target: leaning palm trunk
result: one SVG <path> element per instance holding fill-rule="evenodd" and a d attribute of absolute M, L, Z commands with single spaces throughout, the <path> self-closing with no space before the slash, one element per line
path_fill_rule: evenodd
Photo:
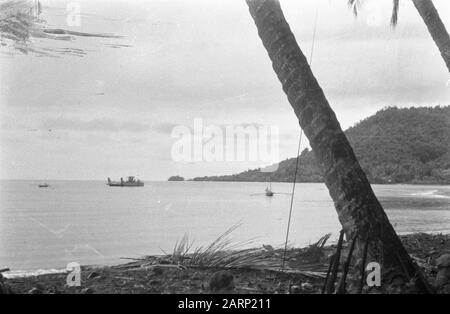
<path fill-rule="evenodd" d="M 438 48 L 444 60 L 450 73 L 450 38 L 448 33 L 445 27 L 438 14 L 438 13 L 431 0 L 412 0 L 415 6 L 422 18 L 427 27 L 429 32 Z"/>
<path fill-rule="evenodd" d="M 366 176 L 362 170 L 344 133 L 320 86 L 316 80 L 283 15 L 278 0 L 247 0 L 250 12 L 256 24 L 259 34 L 272 62 L 273 67 L 292 106 L 301 126 L 309 140 L 317 160 L 322 168 L 326 185 L 333 200 L 341 223 L 348 240 L 358 234 L 358 239 L 355 251 L 358 256 L 362 255 L 365 239 L 370 238 L 369 257 L 368 261 L 378 261 L 382 266 L 383 280 L 399 276 L 409 280 L 418 276 L 416 267 L 400 241 L 375 195 Z M 416 286 L 424 291 L 422 287 L 426 284 L 419 273 L 420 280 L 416 281 Z"/>

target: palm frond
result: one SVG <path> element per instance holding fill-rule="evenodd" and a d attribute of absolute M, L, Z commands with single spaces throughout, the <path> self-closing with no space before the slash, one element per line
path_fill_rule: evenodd
<path fill-rule="evenodd" d="M 205 247 L 200 246 L 191 251 L 193 242 L 189 242 L 187 234 L 179 241 L 177 241 L 170 257 L 172 263 L 185 266 L 206 267 L 235 268 L 278 268 L 280 265 L 280 258 L 273 256 L 269 257 L 261 253 L 266 252 L 260 248 L 252 248 L 248 249 L 244 248 L 252 244 L 252 240 L 237 242 L 232 241 L 230 234 L 234 231 L 241 225 L 237 223 L 227 230 L 216 239 L 212 243 Z"/>
<path fill-rule="evenodd" d="M 165 257 L 173 264 L 186 267 L 217 268 L 243 268 L 279 270 L 282 264 L 283 254 L 283 248 L 275 249 L 270 246 L 264 246 L 261 248 L 247 248 L 255 242 L 252 240 L 237 242 L 231 240 L 231 233 L 240 226 L 237 224 L 228 229 L 210 244 L 205 247 L 202 246 L 192 249 L 192 244 L 186 235 L 179 241 L 177 241 L 171 255 Z M 294 270 L 301 273 L 316 272 L 317 274 L 326 271 L 326 266 L 323 262 L 324 247 L 331 234 L 326 234 L 316 242 L 304 249 L 292 249 L 287 252 L 286 260 L 289 261 L 286 269 Z"/>
<path fill-rule="evenodd" d="M 393 0 L 393 6 L 391 18 L 391 26 L 395 27 L 397 24 L 398 20 L 399 4 L 399 0 Z"/>
<path fill-rule="evenodd" d="M 355 16 L 359 15 L 358 14 L 359 7 L 361 6 L 361 1 L 359 0 L 348 0 L 348 5 L 352 10 Z"/>
<path fill-rule="evenodd" d="M 395 27 L 397 24 L 398 20 L 399 4 L 399 0 L 393 0 L 393 4 L 391 18 L 390 22 L 391 26 Z M 348 0 L 348 5 L 353 12 L 355 16 L 357 16 L 360 8 L 362 5 L 363 0 Z"/>

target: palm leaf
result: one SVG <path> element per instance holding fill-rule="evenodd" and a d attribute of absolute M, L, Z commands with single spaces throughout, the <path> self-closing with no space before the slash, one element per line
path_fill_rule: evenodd
<path fill-rule="evenodd" d="M 391 24 L 394 28 L 397 24 L 398 20 L 399 4 L 399 0 L 393 0 L 393 6 L 391 18 Z"/>
<path fill-rule="evenodd" d="M 359 7 L 361 6 L 361 1 L 359 0 L 348 0 L 348 5 L 352 10 L 355 16 L 359 15 L 358 14 Z"/>
<path fill-rule="evenodd" d="M 398 20 L 399 4 L 399 0 L 393 0 L 393 5 L 390 23 L 394 28 L 397 24 Z M 348 0 L 348 5 L 353 12 L 356 17 L 361 6 L 362 6 L 363 0 Z"/>

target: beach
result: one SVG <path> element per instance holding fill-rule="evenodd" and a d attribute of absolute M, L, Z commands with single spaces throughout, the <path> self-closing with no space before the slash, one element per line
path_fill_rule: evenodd
<path fill-rule="evenodd" d="M 79 293 L 84 294 L 99 293 L 103 294 L 132 293 L 158 294 L 175 293 L 189 294 L 194 293 L 211 293 L 210 286 L 210 279 L 217 272 L 225 268 L 175 265 L 170 264 L 170 256 L 144 256 L 139 260 L 113 266 L 81 266 L 81 284 L 77 287 L 69 287 L 66 283 L 68 273 L 51 274 L 19 278 L 6 279 L 5 282 L 12 293 L 30 293 L 34 294 L 45 293 L 55 294 L 64 293 Z M 315 294 L 321 293 L 324 283 L 326 270 L 330 255 L 336 250 L 336 245 L 324 246 L 314 270 L 304 271 L 301 260 L 290 259 L 284 271 L 276 268 L 253 267 L 231 268 L 225 269 L 233 276 L 234 288 L 226 293 L 251 294 L 284 294 L 288 293 Z M 405 247 L 418 265 L 432 286 L 436 276 L 436 258 L 445 253 L 450 253 L 450 235 L 433 235 L 421 233 L 400 236 Z M 384 284 L 379 288 L 364 288 L 362 293 L 405 293 L 393 282 Z M 354 293 L 359 280 L 357 268 L 353 264 L 349 273 L 347 287 L 347 293 Z M 306 258 L 305 249 L 290 249 L 287 256 L 302 256 Z M 450 293 L 450 285 L 436 288 L 436 293 Z M 348 243 L 344 247 L 342 261 L 347 257 Z"/>

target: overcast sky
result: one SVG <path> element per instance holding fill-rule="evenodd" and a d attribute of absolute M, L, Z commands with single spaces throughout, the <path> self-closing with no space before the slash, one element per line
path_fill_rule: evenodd
<path fill-rule="evenodd" d="M 63 45 L 87 50 L 85 56 L 42 57 L 35 54 L 0 54 L 1 179 L 104 179 L 136 174 L 145 180 L 164 180 L 175 173 L 187 177 L 233 173 L 262 165 L 257 162 L 174 162 L 171 157 L 171 148 L 175 141 L 171 136 L 173 127 L 179 125 L 193 127 L 194 118 L 202 118 L 205 125 L 258 124 L 277 126 L 280 131 L 280 160 L 296 155 L 299 130 L 297 120 L 272 69 L 244 0 L 165 1 L 74 1 L 81 7 L 81 26 L 68 26 L 66 8 L 69 1 L 49 1 L 43 0 L 43 15 L 49 27 L 69 29 L 74 31 L 119 34 L 122 39 L 79 38 Z M 316 13 L 318 17 L 312 68 L 329 101 L 344 129 L 386 106 L 422 106 L 449 105 L 450 89 L 447 85 L 448 71 L 424 24 L 410 0 L 400 0 L 399 25 L 395 30 L 389 26 L 392 1 L 366 0 L 356 20 L 347 6 L 347 0 L 281 0 L 282 8 L 302 50 L 309 57 Z M 450 1 L 434 0 L 435 5 L 448 30 L 450 26 Z M 60 45 L 48 40 L 39 40 L 40 45 Z M 128 46 L 118 48 L 117 44 Z"/>

